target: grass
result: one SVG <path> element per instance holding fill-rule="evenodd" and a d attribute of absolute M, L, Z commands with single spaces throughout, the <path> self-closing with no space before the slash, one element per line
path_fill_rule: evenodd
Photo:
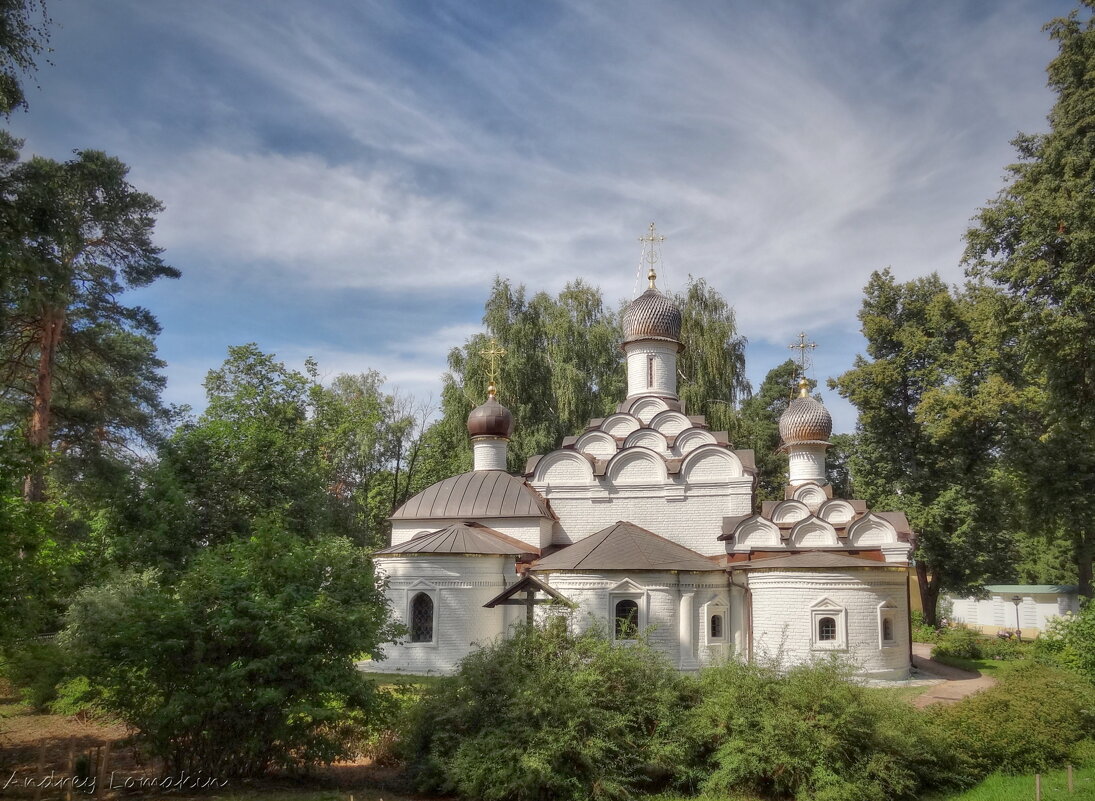
<path fill-rule="evenodd" d="M 423 690 L 439 682 L 442 677 L 438 676 L 427 676 L 397 673 L 382 673 L 370 672 L 363 674 L 368 678 L 377 682 L 378 686 L 383 687 L 397 685 L 409 685 L 417 687 Z"/>
<path fill-rule="evenodd" d="M 934 660 L 940 663 L 965 670 L 999 678 L 1012 665 L 1021 660 L 970 659 L 951 656 L 933 656 Z"/>
<path fill-rule="evenodd" d="M 994 774 L 969 790 L 954 794 L 924 797 L 923 801 L 1032 801 L 1035 797 L 1035 779 L 1034 775 L 1014 776 Z M 1066 770 L 1056 771 L 1042 775 L 1042 801 L 1095 801 L 1095 766 L 1074 769 L 1074 792 L 1069 794 L 1067 790 Z"/>
<path fill-rule="evenodd" d="M 934 685 L 923 685 L 919 686 L 905 686 L 889 688 L 883 687 L 871 687 L 867 689 L 873 693 L 878 693 L 887 694 L 900 701 L 909 702 L 925 692 L 933 688 Z"/>

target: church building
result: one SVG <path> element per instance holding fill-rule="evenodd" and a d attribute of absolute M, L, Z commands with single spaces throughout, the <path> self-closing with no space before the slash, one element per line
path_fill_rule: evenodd
<path fill-rule="evenodd" d="M 520 476 L 506 471 L 506 450 L 515 425 L 511 413 L 497 401 L 493 382 L 486 403 L 472 411 L 467 422 L 474 455 L 474 470 L 439 481 L 404 503 L 392 516 L 392 545 L 374 554 L 395 614 L 407 629 L 403 639 L 384 645 L 384 661 L 362 663 L 363 670 L 419 674 L 451 672 L 468 653 L 526 622 L 561 614 L 576 631 L 595 625 L 622 645 L 642 633 L 683 672 L 730 659 L 773 660 L 787 666 L 836 652 L 845 656 L 866 678 L 907 679 L 911 662 L 907 570 L 913 535 L 903 513 L 869 511 L 863 501 L 835 498 L 826 479 L 825 456 L 833 421 L 823 404 L 809 395 L 805 378 L 779 423 L 782 446 L 789 456 L 789 480 L 783 500 L 756 505 L 754 452 L 735 449 L 724 431 L 710 431 L 703 416 L 689 415 L 677 394 L 677 356 L 681 349 L 681 310 L 657 288 L 652 256 L 648 289 L 628 305 L 623 320 L 628 393 L 609 417 L 591 420 L 579 436 L 565 438 L 557 450 L 531 458 Z"/>

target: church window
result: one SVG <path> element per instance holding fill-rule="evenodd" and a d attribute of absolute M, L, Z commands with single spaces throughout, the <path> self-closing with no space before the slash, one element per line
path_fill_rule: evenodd
<path fill-rule="evenodd" d="M 638 633 L 639 609 L 636 601 L 629 599 L 619 600 L 615 605 L 614 616 L 614 626 L 615 640 L 628 640 L 635 639 Z"/>
<path fill-rule="evenodd" d="M 834 617 L 821 617 L 818 621 L 818 641 L 835 641 L 837 636 L 837 626 Z"/>
<path fill-rule="evenodd" d="M 886 600 L 881 603 L 878 608 L 879 642 L 879 647 L 890 647 L 897 644 L 895 633 L 895 625 L 897 610 L 896 606 L 891 600 Z"/>
<path fill-rule="evenodd" d="M 714 614 L 710 620 L 710 636 L 712 640 L 718 640 L 723 638 L 723 618 L 721 614 Z"/>
<path fill-rule="evenodd" d="M 647 387 L 652 388 L 654 384 L 654 356 L 650 355 L 647 361 Z"/>
<path fill-rule="evenodd" d="M 413 597 L 410 606 L 410 628 L 411 642 L 420 643 L 432 642 L 434 638 L 434 600 L 429 594 L 421 592 Z"/>
<path fill-rule="evenodd" d="M 884 642 L 890 642 L 894 640 L 893 625 L 893 620 L 887 617 L 882 619 L 882 638 Z"/>

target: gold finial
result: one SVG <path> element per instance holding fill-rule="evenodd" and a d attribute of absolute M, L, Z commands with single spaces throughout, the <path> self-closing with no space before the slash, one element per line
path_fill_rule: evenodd
<path fill-rule="evenodd" d="M 655 223 L 651 222 L 649 226 L 649 232 L 647 236 L 638 238 L 643 245 L 641 260 L 648 264 L 648 272 L 649 288 L 654 289 L 657 276 L 654 265 L 658 260 L 658 256 L 656 246 L 665 241 L 666 237 L 656 234 Z"/>
<path fill-rule="evenodd" d="M 805 398 L 809 396 L 809 383 L 807 379 L 803 375 L 800 379 L 798 383 L 799 389 L 799 398 Z"/>
<path fill-rule="evenodd" d="M 490 347 L 480 351 L 480 355 L 487 357 L 489 361 L 488 376 L 489 380 L 488 389 L 488 394 L 489 398 L 494 398 L 496 394 L 497 370 L 497 358 L 507 355 L 507 351 L 499 346 L 496 339 L 492 338 L 490 342 Z"/>

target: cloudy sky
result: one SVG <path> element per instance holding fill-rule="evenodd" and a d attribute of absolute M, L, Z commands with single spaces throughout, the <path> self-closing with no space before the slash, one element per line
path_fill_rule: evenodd
<path fill-rule="evenodd" d="M 253 341 L 296 366 L 312 354 L 326 375 L 376 368 L 398 387 L 424 397 L 439 392 L 446 351 L 481 327 L 482 304 L 495 274 L 550 292 L 578 276 L 598 284 L 613 303 L 636 292 L 640 237 L 652 219 L 665 236 L 661 285 L 680 289 L 691 275 L 706 277 L 737 309 L 753 385 L 788 354 L 787 345 L 802 328 L 818 343 L 813 376 L 821 380 L 847 369 L 863 346 L 855 316 L 870 271 L 890 266 L 901 280 L 935 271 L 958 282 L 963 234 L 974 212 L 1000 189 L 1015 133 L 1042 130 L 1052 101 L 1043 70 L 1055 51 L 1040 26 L 1073 6 L 1058 0 L 775 2 L 605 0 L 559 3 L 546 0 L 337 2 L 227 0 L 51 0 L 54 52 L 29 91 L 30 110 L 11 120 L 27 151 L 64 160 L 73 149 L 100 148 L 130 164 L 132 184 L 165 202 L 156 237 L 183 277 L 131 295 L 164 325 L 158 348 L 168 363 L 168 401 L 203 406 L 202 379 L 232 345 Z M 840 431 L 854 427 L 854 410 L 831 392 L 824 393 Z"/>

